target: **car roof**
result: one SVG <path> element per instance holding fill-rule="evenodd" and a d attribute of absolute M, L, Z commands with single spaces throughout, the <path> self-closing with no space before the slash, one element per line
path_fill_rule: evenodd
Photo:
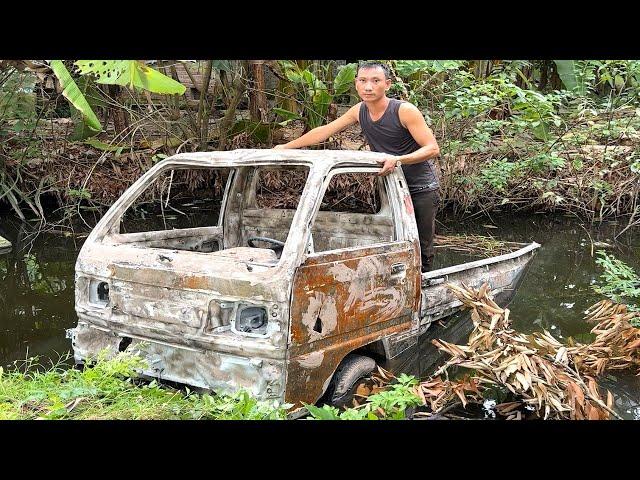
<path fill-rule="evenodd" d="M 238 150 L 183 153 L 171 156 L 163 160 L 162 163 L 171 163 L 210 166 L 255 165 L 271 164 L 275 165 L 288 164 L 306 164 L 310 165 L 319 164 L 335 166 L 340 165 L 366 166 L 379 165 L 379 160 L 389 156 L 378 152 L 351 150 L 312 150 L 290 149 L 236 149 Z"/>

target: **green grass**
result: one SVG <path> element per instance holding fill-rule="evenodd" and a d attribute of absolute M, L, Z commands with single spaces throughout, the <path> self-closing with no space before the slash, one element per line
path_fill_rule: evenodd
<path fill-rule="evenodd" d="M 144 383 L 137 379 L 136 370 L 143 367 L 144 359 L 128 353 L 120 353 L 110 360 L 101 355 L 92 367 L 81 370 L 69 368 L 63 365 L 66 358 L 48 368 L 38 364 L 34 357 L 16 364 L 6 372 L 0 367 L 0 419 L 75 419 L 80 420 L 95 419 L 286 419 L 286 406 L 256 400 L 243 390 L 233 395 L 203 394 L 187 391 L 176 390 L 160 385 L 154 381 Z"/>

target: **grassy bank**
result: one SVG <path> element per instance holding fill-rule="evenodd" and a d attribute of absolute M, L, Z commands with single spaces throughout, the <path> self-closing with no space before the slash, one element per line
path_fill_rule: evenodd
<path fill-rule="evenodd" d="M 214 395 L 175 390 L 152 381 L 148 383 L 137 380 L 135 370 L 143 365 L 143 359 L 127 353 L 121 353 L 111 359 L 99 358 L 93 367 L 81 370 L 69 368 L 60 364 L 45 367 L 37 364 L 35 359 L 30 359 L 15 366 L 7 371 L 0 370 L 0 419 L 75 419 L 79 420 L 122 419 L 132 420 L 147 419 L 216 419 L 221 420 L 284 419 L 287 413 L 282 406 L 256 400 L 244 391 L 233 395 Z"/>

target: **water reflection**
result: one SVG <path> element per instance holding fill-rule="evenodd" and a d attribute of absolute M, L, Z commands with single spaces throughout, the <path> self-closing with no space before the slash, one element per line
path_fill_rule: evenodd
<path fill-rule="evenodd" d="M 73 286 L 74 278 L 74 265 L 79 247 L 71 240 L 54 235 L 34 235 L 29 233 L 27 228 L 9 218 L 0 218 L 2 229 L 1 235 L 11 241 L 13 245 L 11 251 L 0 255 L 0 342 L 0 365 L 6 365 L 16 360 L 21 360 L 29 356 L 39 356 L 54 360 L 70 350 L 70 342 L 65 337 L 65 329 L 75 325 L 74 298 Z"/>

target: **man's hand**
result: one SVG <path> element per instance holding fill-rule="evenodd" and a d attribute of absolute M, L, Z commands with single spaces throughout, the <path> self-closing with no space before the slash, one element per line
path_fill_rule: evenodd
<path fill-rule="evenodd" d="M 278 144 L 273 147 L 273 149 L 285 149 L 285 144 Z"/>
<path fill-rule="evenodd" d="M 397 157 L 391 157 L 384 160 L 379 160 L 379 162 L 383 164 L 383 167 L 378 174 L 378 176 L 385 176 L 391 173 L 395 170 L 398 159 Z"/>

